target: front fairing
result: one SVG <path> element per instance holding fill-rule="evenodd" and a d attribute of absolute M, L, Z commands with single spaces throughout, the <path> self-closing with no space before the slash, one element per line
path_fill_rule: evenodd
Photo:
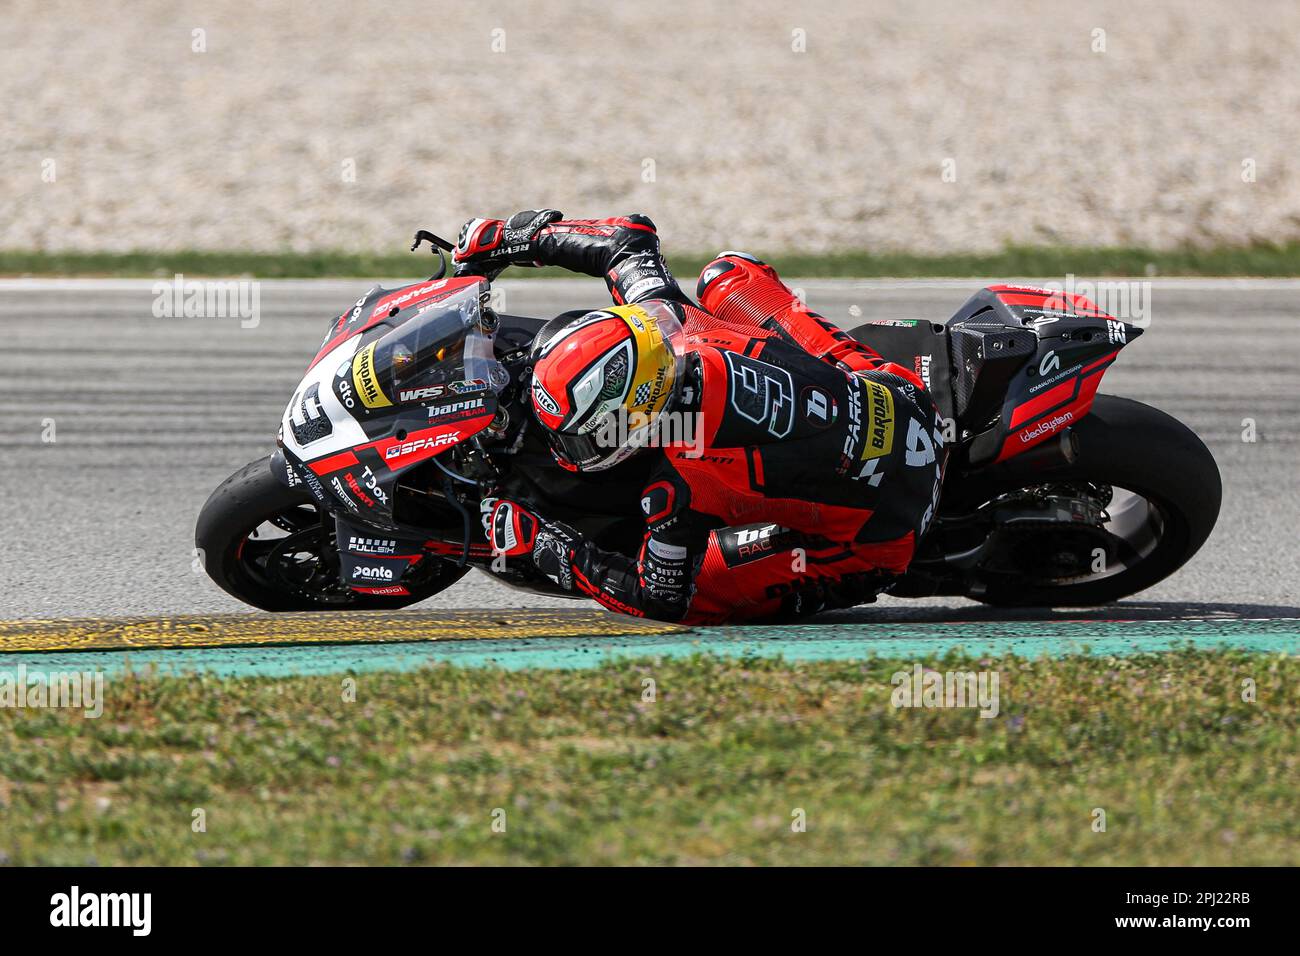
<path fill-rule="evenodd" d="M 487 284 L 476 278 L 438 280 L 388 292 L 375 288 L 332 325 L 323 348 L 300 383 L 283 415 L 280 440 L 285 459 L 312 493 L 328 510 L 379 529 L 398 530 L 392 509 L 396 482 L 403 473 L 478 433 L 494 420 L 499 393 L 509 378 L 493 356 L 493 334 L 479 303 Z"/>

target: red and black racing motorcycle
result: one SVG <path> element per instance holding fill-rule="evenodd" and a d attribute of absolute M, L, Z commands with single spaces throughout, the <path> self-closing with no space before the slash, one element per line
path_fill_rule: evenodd
<path fill-rule="evenodd" d="M 537 593 L 564 594 L 525 564 L 494 562 L 479 525 L 479 501 L 489 493 L 534 502 L 546 515 L 573 525 L 604 548 L 634 554 L 644 534 L 639 501 L 644 482 L 642 455 L 594 476 L 558 467 L 529 405 L 530 345 L 545 320 L 497 313 L 490 307 L 489 282 L 479 276 L 447 277 L 447 242 L 423 230 L 415 238 L 431 242 L 442 264 L 433 278 L 396 289 L 372 288 L 329 325 L 325 339 L 285 411 L 276 452 L 246 465 L 213 491 L 197 519 L 196 538 L 209 576 L 236 599 L 265 610 L 393 609 L 413 604 L 447 588 L 473 568 Z M 995 605 L 1085 606 L 1108 603 L 1148 588 L 1181 567 L 1204 544 L 1218 517 L 1222 483 L 1212 455 L 1196 435 L 1173 417 L 1139 402 L 1096 393 L 1104 372 L 1142 328 L 1113 318 L 1085 298 L 1049 289 L 999 284 L 974 294 L 945 324 L 897 320 L 871 321 L 850 332 L 885 357 L 915 370 L 926 381 L 949 428 L 949 453 L 939 510 L 908 571 L 885 589 L 893 597 L 956 595 Z M 775 530 L 760 523 L 727 531 L 751 539 Z"/>

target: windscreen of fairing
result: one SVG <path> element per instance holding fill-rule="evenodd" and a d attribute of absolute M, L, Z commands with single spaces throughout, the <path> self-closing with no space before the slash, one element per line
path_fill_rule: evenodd
<path fill-rule="evenodd" d="M 499 393 L 509 380 L 504 368 L 493 356 L 493 332 L 485 330 L 477 285 L 439 302 L 431 304 L 363 350 L 358 359 L 363 366 L 358 375 L 358 384 L 362 389 L 361 400 L 370 408 L 391 404 L 419 403 L 479 391 Z"/>

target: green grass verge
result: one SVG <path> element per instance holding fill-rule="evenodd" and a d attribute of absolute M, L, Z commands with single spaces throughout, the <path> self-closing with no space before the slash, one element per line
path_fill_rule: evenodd
<path fill-rule="evenodd" d="M 999 670 L 1002 713 L 984 720 L 970 710 L 893 709 L 890 676 L 911 661 L 791 663 L 768 659 L 631 662 L 593 670 L 525 672 L 438 667 L 410 673 L 359 675 L 355 704 L 342 701 L 341 676 L 286 679 L 126 679 L 108 686 L 104 716 L 94 721 L 68 711 L 0 710 L 0 861 L 14 864 L 611 863 L 882 864 L 1296 864 L 1300 850 L 1300 659 L 1189 650 L 1133 658 L 969 661 L 953 654 L 936 667 Z M 646 677 L 657 682 L 657 701 L 641 701 Z M 1255 681 L 1258 703 L 1241 700 L 1245 679 Z M 795 808 L 806 812 L 807 832 L 792 832 Z M 206 832 L 192 832 L 192 810 L 206 813 Z M 1094 807 L 1106 811 L 1106 832 L 1093 830 Z M 492 831 L 497 809 L 504 811 L 505 832 Z"/>
<path fill-rule="evenodd" d="M 1300 276 L 1300 243 L 1163 251 L 1132 248 L 1009 247 L 998 253 L 927 256 L 903 253 L 844 252 L 828 255 L 767 252 L 771 261 L 783 275 L 812 278 L 931 277 L 1032 277 L 1142 275 L 1179 276 Z M 149 277 L 194 276 L 249 276 L 261 278 L 366 278 L 428 274 L 435 265 L 426 251 L 418 254 L 362 255 L 337 252 L 295 253 L 207 252 L 202 251 L 107 253 L 0 250 L 0 275 Z M 670 268 L 681 277 L 694 277 L 711 258 L 709 254 L 670 256 Z M 559 269 L 511 269 L 510 278 L 572 275 Z"/>

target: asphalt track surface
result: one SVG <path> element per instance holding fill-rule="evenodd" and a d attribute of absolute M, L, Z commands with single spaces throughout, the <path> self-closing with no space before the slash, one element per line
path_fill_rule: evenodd
<path fill-rule="evenodd" d="M 192 537 L 195 516 L 211 489 L 245 462 L 270 452 L 282 408 L 319 343 L 327 322 L 346 308 L 368 287 L 362 280 L 260 282 L 260 314 L 255 327 L 237 318 L 161 318 L 153 316 L 154 284 L 146 280 L 11 280 L 0 280 L 0 309 L 7 347 L 7 373 L 0 381 L 0 442 L 8 456 L 0 514 L 7 544 L 0 553 L 0 619 L 120 618 L 252 613 L 195 572 Z M 1044 621 L 1286 619 L 1299 617 L 1300 543 L 1296 483 L 1300 413 L 1300 280 L 1155 280 L 1150 288 L 1151 326 L 1108 372 L 1102 390 L 1154 404 L 1190 425 L 1212 449 L 1224 478 L 1224 503 L 1218 526 L 1201 552 L 1178 574 L 1137 597 L 1108 608 L 1068 612 L 1003 612 L 959 599 L 892 600 L 825 618 L 868 637 L 870 622 L 971 624 Z M 848 328 L 873 317 L 943 320 L 984 283 L 978 280 L 876 281 L 792 281 L 805 291 L 809 305 Z M 566 609 L 568 617 L 592 606 L 514 591 L 476 572 L 420 606 L 412 620 L 435 624 L 447 609 Z M 542 316 L 607 302 L 601 283 L 581 279 L 502 281 L 502 311 Z M 1243 419 L 1254 419 L 1257 441 L 1243 441 Z"/>

